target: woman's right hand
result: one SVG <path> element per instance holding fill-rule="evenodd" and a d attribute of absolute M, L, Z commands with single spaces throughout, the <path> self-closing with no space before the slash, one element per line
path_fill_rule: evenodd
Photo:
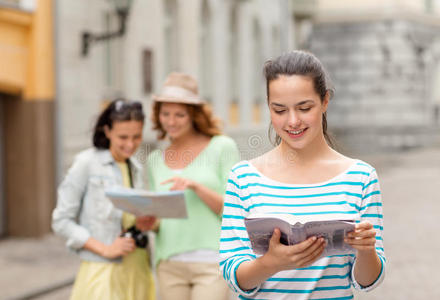
<path fill-rule="evenodd" d="M 158 228 L 158 224 L 159 220 L 157 217 L 153 216 L 139 216 L 141 217 L 136 217 L 136 228 L 140 229 L 142 231 L 156 230 Z"/>
<path fill-rule="evenodd" d="M 124 256 L 134 251 L 136 248 L 135 242 L 133 238 L 125 237 L 117 237 L 113 242 L 111 245 L 106 245 L 103 250 L 102 256 L 109 259 L 113 259 L 122 256 Z"/>
<path fill-rule="evenodd" d="M 238 268 L 236 272 L 237 281 L 240 287 L 244 290 L 249 290 L 257 286 L 275 274 L 283 270 L 288 270 L 305 267 L 313 263 L 322 253 L 325 247 L 325 243 L 323 238 L 311 237 L 300 243 L 294 245 L 288 246 L 280 243 L 280 239 L 281 235 L 280 230 L 276 228 L 271 238 L 268 251 L 262 256 L 254 260 L 243 262 Z"/>
<path fill-rule="evenodd" d="M 283 270 L 287 270 L 305 267 L 311 264 L 321 255 L 325 248 L 325 243 L 324 239 L 313 236 L 300 243 L 294 245 L 288 246 L 280 243 L 281 231 L 277 228 L 276 228 L 271 238 L 268 252 L 263 257 L 263 261 L 276 272 Z"/>

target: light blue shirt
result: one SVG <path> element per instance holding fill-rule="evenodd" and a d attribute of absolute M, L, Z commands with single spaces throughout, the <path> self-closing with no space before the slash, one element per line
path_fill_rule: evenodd
<path fill-rule="evenodd" d="M 67 247 L 79 253 L 81 260 L 104 262 L 112 261 L 82 248 L 90 236 L 109 246 L 121 232 L 122 211 L 115 208 L 111 202 L 105 195 L 105 188 L 117 185 L 123 186 L 122 174 L 109 150 L 99 150 L 95 148 L 91 148 L 79 153 L 75 158 L 74 162 L 63 181 L 58 188 L 57 205 L 52 215 L 52 228 L 54 232 L 66 238 Z M 144 188 L 141 167 L 133 158 L 129 160 L 133 181 L 133 187 L 138 188 Z"/>

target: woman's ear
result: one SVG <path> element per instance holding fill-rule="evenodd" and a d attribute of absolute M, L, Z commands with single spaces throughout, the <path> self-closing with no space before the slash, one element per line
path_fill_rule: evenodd
<path fill-rule="evenodd" d="M 109 137 L 111 129 L 110 129 L 108 125 L 104 125 L 103 130 L 104 128 L 104 133 L 107 138 L 110 139 L 110 137 Z"/>
<path fill-rule="evenodd" d="M 330 98 L 330 93 L 331 92 L 327 91 L 323 100 L 322 105 L 323 111 L 321 112 L 325 113 L 327 110 Z"/>

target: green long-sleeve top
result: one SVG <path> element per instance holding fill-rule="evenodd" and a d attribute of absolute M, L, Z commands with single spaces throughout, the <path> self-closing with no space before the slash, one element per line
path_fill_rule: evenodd
<path fill-rule="evenodd" d="M 197 195 L 194 191 L 187 189 L 185 195 L 188 217 L 187 219 L 162 219 L 156 238 L 155 257 L 156 264 L 162 260 L 181 253 L 202 249 L 218 251 L 221 225 L 221 216 L 214 213 Z M 188 165 L 177 174 L 165 164 L 163 150 L 155 150 L 148 157 L 147 170 L 151 190 L 158 191 L 167 191 L 172 184 L 161 185 L 162 182 L 175 176 L 179 176 L 193 180 L 222 195 L 225 193 L 226 185 L 230 169 L 239 159 L 239 153 L 235 142 L 227 136 L 220 135 L 213 137 L 203 151 Z"/>

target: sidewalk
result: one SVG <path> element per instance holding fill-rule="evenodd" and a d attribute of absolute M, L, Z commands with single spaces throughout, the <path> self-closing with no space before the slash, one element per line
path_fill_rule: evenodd
<path fill-rule="evenodd" d="M 0 240 L 0 300 L 22 299 L 55 300 L 68 299 L 72 282 L 79 266 L 79 260 L 76 255 L 68 252 L 64 245 L 64 240 L 53 235 L 47 235 L 41 238 L 13 238 Z M 39 297 L 33 297 L 41 293 L 44 294 Z"/>
<path fill-rule="evenodd" d="M 440 210 L 439 192 L 438 188 L 440 181 L 440 146 L 426 149 L 420 149 L 399 153 L 389 153 L 385 155 L 369 155 L 361 158 L 373 165 L 378 171 L 383 196 L 384 222 L 384 241 L 387 260 L 387 267 L 385 281 L 376 289 L 368 293 L 356 293 L 355 300 L 369 300 L 432 299 L 440 299 L 440 291 L 437 285 L 440 281 L 438 251 L 440 247 L 440 241 L 438 237 L 438 221 Z"/>

